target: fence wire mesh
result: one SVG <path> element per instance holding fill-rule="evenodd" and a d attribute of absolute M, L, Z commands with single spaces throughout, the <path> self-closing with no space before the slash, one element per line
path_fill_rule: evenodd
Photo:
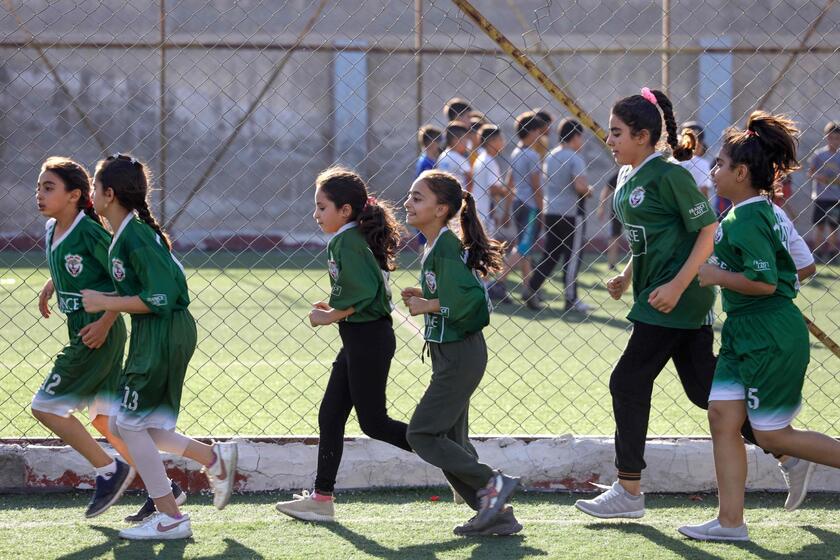
<path fill-rule="evenodd" d="M 499 158 L 505 174 L 516 139 L 513 121 L 525 110 L 543 109 L 554 117 L 549 144 L 557 144 L 556 123 L 569 112 L 451 2 L 442 0 L 358 0 L 210 2 L 195 0 L 5 1 L 1 19 L 0 113 L 0 357 L 0 438 L 48 435 L 31 417 L 27 405 L 68 337 L 63 317 L 39 318 L 36 297 L 48 274 L 43 251 L 43 221 L 32 199 L 40 165 L 48 155 L 67 155 L 90 166 L 112 151 L 130 152 L 148 163 L 156 176 L 152 207 L 175 241 L 175 252 L 186 264 L 200 340 L 187 377 L 179 428 L 191 434 L 287 435 L 317 433 L 317 409 L 339 341 L 335 327 L 314 329 L 304 322 L 311 303 L 324 298 L 328 290 L 323 237 L 312 219 L 314 177 L 335 162 L 356 168 L 379 197 L 402 203 L 416 172 L 418 126 L 447 124 L 442 109 L 448 98 L 461 97 L 502 129 L 507 144 Z M 701 121 L 710 159 L 726 126 L 742 122 L 756 106 L 793 116 L 800 128 L 802 170 L 794 173 L 785 208 L 821 259 L 816 276 L 805 283 L 796 303 L 831 337 L 840 340 L 840 263 L 837 259 L 837 205 L 828 226 L 814 227 L 809 160 L 825 143 L 823 125 L 840 117 L 840 13 L 832 0 L 561 2 L 480 0 L 474 6 L 603 127 L 613 102 L 646 86 L 667 88 L 679 121 Z M 491 434 L 611 434 L 614 428 L 608 385 L 610 372 L 628 337 L 630 296 L 614 302 L 606 293 L 609 247 L 616 247 L 623 263 L 627 257 L 597 196 L 618 168 L 600 141 L 587 131 L 581 151 L 595 196 L 585 201 L 583 260 L 577 289 L 591 311 L 566 310 L 560 267 L 544 286 L 547 308 L 532 312 L 520 297 L 522 275 L 516 271 L 506 281 L 514 302 L 497 306 L 486 332 L 490 354 L 487 376 L 472 400 L 472 431 Z M 398 305 L 394 315 L 399 347 L 390 372 L 388 400 L 392 416 L 407 420 L 431 373 L 419 357 L 422 345 L 419 322 Z M 836 357 L 814 340 L 799 425 L 840 435 Z M 650 435 L 709 433 L 704 413 L 690 405 L 670 364 L 656 382 Z M 416 241 L 407 238 L 393 282 L 395 289 L 413 285 L 420 265 Z M 821 173 L 840 176 L 840 170 L 824 168 Z M 360 433 L 354 419 L 347 434 Z"/>

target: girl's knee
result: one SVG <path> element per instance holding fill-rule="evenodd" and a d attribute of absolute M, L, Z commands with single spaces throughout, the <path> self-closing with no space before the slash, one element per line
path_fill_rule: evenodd
<path fill-rule="evenodd" d="M 757 444 L 766 451 L 776 454 L 783 454 L 784 439 L 791 428 L 789 427 L 780 430 L 762 431 L 753 428 L 753 429 Z"/>
<path fill-rule="evenodd" d="M 106 437 L 110 433 L 109 426 L 109 416 L 99 414 L 91 422 L 92 426 L 101 434 Z"/>
<path fill-rule="evenodd" d="M 712 435 L 719 434 L 723 434 L 733 432 L 740 433 L 740 428 L 743 424 L 745 415 L 732 405 L 730 401 L 710 401 L 707 414 Z"/>

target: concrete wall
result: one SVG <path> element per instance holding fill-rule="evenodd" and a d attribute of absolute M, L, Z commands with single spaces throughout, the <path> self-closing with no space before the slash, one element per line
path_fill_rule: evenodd
<path fill-rule="evenodd" d="M 181 242 L 202 244 L 209 235 L 280 235 L 292 243 L 318 239 L 311 218 L 311 185 L 317 172 L 342 157 L 334 147 L 332 70 L 335 53 L 325 50 L 296 52 L 264 101 L 174 231 Z M 32 192 L 39 164 L 48 154 L 67 154 L 93 165 L 101 152 L 32 48 L 0 48 L 0 220 L 0 237 L 40 237 L 43 222 L 33 209 Z M 178 208 L 285 51 L 224 48 L 191 48 L 167 51 L 168 156 L 165 201 L 168 217 Z M 45 51 L 111 151 L 130 151 L 149 161 L 159 175 L 158 100 L 160 55 L 156 48 L 54 48 Z M 374 190 L 391 199 L 402 198 L 413 176 L 416 125 L 415 70 L 411 54 L 372 53 L 367 56 L 368 135 L 362 141 L 370 154 L 360 166 Z M 467 97 L 512 137 L 514 115 L 531 107 L 546 107 L 559 117 L 566 112 L 503 55 L 424 55 L 422 114 L 424 121 L 440 124 L 443 101 L 456 94 Z M 711 38 L 727 37 L 733 46 L 794 46 L 820 9 L 811 2 L 727 1 L 672 1 L 673 45 L 692 48 Z M 553 3 L 533 0 L 518 2 L 522 14 L 539 28 L 543 43 L 551 48 L 656 46 L 659 42 L 659 5 L 645 1 Z M 189 0 L 176 3 L 166 17 L 169 40 L 214 43 L 246 41 L 292 42 L 315 7 L 308 1 L 230 3 Z M 83 1 L 27 2 L 18 9 L 28 29 L 44 42 L 88 41 L 154 44 L 159 38 L 157 2 Z M 659 55 L 605 54 L 551 57 L 560 74 L 555 76 L 603 126 L 613 100 L 660 81 Z M 796 117 L 804 130 L 801 153 L 804 158 L 820 141 L 823 123 L 838 116 L 840 57 L 822 53 L 801 56 L 781 85 L 771 105 Z M 413 2 L 353 1 L 331 2 L 306 44 L 354 41 L 393 48 L 413 46 Z M 787 55 L 735 54 L 731 116 L 740 122 L 774 80 Z M 425 40 L 429 48 L 491 47 L 490 41 L 448 2 L 426 0 L 424 18 Z M 698 54 L 673 56 L 671 91 L 680 121 L 696 116 L 700 107 Z M 522 29 L 506 3 L 484 0 L 475 4 L 513 40 L 523 46 L 535 46 L 536 34 L 522 35 Z M 586 148 L 592 183 L 601 186 L 613 168 L 610 158 L 592 141 Z M 811 44 L 840 45 L 837 7 L 823 23 Z M 1 42 L 28 40 L 8 11 L 0 15 Z M 806 185 L 793 202 L 800 212 L 808 205 Z M 587 231 L 596 236 L 601 225 L 593 219 Z M 805 186 L 804 173 L 797 173 L 795 186 Z M 162 193 L 155 193 L 155 206 L 160 210 Z"/>

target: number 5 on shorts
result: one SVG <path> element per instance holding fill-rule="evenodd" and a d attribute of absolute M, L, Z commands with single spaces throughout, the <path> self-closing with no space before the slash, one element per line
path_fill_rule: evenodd
<path fill-rule="evenodd" d="M 757 395 L 757 388 L 749 388 L 748 393 L 747 400 L 749 408 L 755 410 L 759 408 L 760 401 Z"/>

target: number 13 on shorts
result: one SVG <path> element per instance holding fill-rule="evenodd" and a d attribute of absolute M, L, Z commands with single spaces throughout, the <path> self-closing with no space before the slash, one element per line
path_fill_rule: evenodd
<path fill-rule="evenodd" d="M 129 386 L 124 386 L 124 398 L 122 404 L 123 407 L 129 410 L 136 411 L 138 407 L 139 395 L 137 391 L 132 391 Z"/>
<path fill-rule="evenodd" d="M 747 395 L 747 403 L 749 408 L 755 410 L 759 409 L 760 402 L 759 398 L 757 394 L 758 388 L 749 388 Z"/>

